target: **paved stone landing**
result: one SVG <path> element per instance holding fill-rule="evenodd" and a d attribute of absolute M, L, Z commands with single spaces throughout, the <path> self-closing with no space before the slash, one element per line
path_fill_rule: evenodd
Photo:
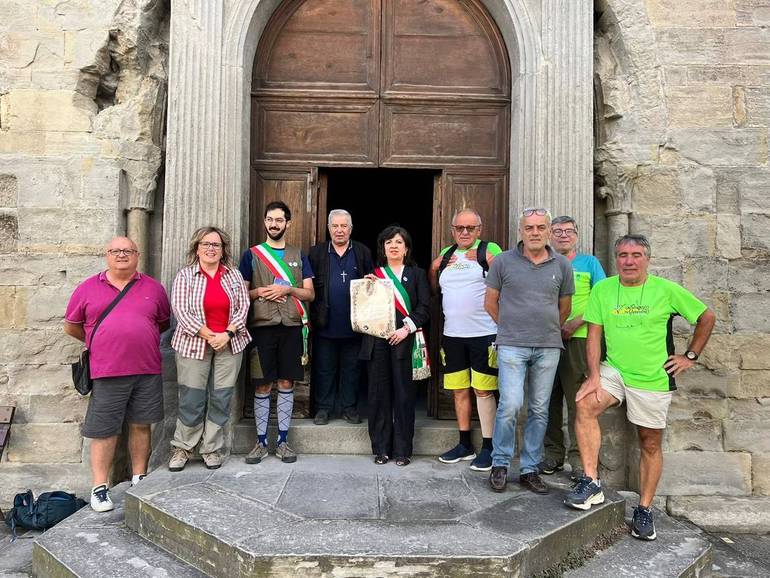
<path fill-rule="evenodd" d="M 568 487 L 567 477 L 551 477 L 553 492 L 542 497 L 523 490 L 512 480 L 507 491 L 499 495 L 488 490 L 487 474 L 469 470 L 467 463 L 447 465 L 422 457 L 403 469 L 391 463 L 380 467 L 364 456 L 302 456 L 295 464 L 283 464 L 272 456 L 259 465 L 246 465 L 240 456 L 232 456 L 222 469 L 210 473 L 195 461 L 182 473 L 158 471 L 126 494 L 126 526 L 202 571 L 213 576 L 339 575 L 504 576 L 529 575 L 552 568 L 574 552 L 589 549 L 596 538 L 623 525 L 623 498 L 610 492 L 605 504 L 586 513 L 566 509 L 560 501 Z"/>

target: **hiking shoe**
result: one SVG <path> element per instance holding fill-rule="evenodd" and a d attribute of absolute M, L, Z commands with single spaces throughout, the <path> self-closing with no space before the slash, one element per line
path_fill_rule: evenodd
<path fill-rule="evenodd" d="M 317 412 L 314 418 L 313 423 L 316 425 L 327 425 L 329 422 L 329 411 L 321 409 Z"/>
<path fill-rule="evenodd" d="M 245 463 L 250 464 L 256 464 L 261 463 L 262 459 L 268 455 L 268 450 L 267 446 L 259 442 L 257 442 L 255 446 L 247 455 L 245 459 Z"/>
<path fill-rule="evenodd" d="M 280 458 L 283 463 L 293 463 L 297 461 L 297 455 L 290 447 L 287 442 L 281 442 L 276 448 L 276 457 Z"/>
<path fill-rule="evenodd" d="M 503 466 L 492 466 L 489 481 L 492 490 L 496 492 L 501 492 L 505 491 L 507 483 L 507 467 Z"/>
<path fill-rule="evenodd" d="M 604 496 L 601 487 L 590 477 L 584 475 L 574 483 L 571 491 L 567 494 L 564 500 L 564 504 L 570 507 L 582 510 L 587 510 L 593 505 L 597 505 L 604 502 Z"/>
<path fill-rule="evenodd" d="M 201 455 L 204 462 L 205 467 L 211 470 L 220 468 L 223 462 L 222 458 L 218 452 L 213 452 L 209 453 L 205 453 Z"/>
<path fill-rule="evenodd" d="M 190 457 L 190 452 L 182 448 L 174 447 L 172 451 L 171 457 L 169 461 L 168 467 L 170 471 L 174 472 L 183 470 L 188 461 Z"/>
<path fill-rule="evenodd" d="M 360 424 L 362 420 L 358 412 L 353 408 L 343 410 L 342 416 L 345 421 L 350 424 Z"/>
<path fill-rule="evenodd" d="M 519 482 L 521 486 L 537 494 L 549 494 L 549 489 L 542 480 L 537 472 L 528 472 L 520 475 Z"/>
<path fill-rule="evenodd" d="M 492 467 L 492 463 L 491 450 L 483 447 L 476 457 L 472 462 L 469 469 L 476 471 L 489 471 Z"/>
<path fill-rule="evenodd" d="M 448 464 L 453 464 L 462 461 L 472 460 L 477 457 L 473 447 L 468 448 L 461 444 L 457 444 L 455 447 L 438 457 L 440 462 Z"/>
<path fill-rule="evenodd" d="M 635 538 L 652 541 L 656 539 L 656 533 L 653 518 L 653 514 L 651 508 L 645 508 L 638 506 L 634 509 L 631 534 Z"/>
<path fill-rule="evenodd" d="M 114 505 L 111 499 L 108 488 L 106 484 L 102 484 L 93 488 L 92 491 L 90 501 L 90 505 L 93 510 L 97 512 L 106 512 L 114 509 Z"/>
<path fill-rule="evenodd" d="M 559 464 L 555 459 L 551 458 L 546 458 L 538 464 L 538 470 L 540 474 L 551 475 L 558 471 L 563 471 L 563 464 Z"/>

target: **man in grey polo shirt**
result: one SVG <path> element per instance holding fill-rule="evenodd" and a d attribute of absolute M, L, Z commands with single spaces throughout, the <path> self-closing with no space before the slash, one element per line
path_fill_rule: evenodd
<path fill-rule="evenodd" d="M 562 347 L 561 327 L 569 315 L 574 287 L 573 271 L 569 261 L 549 246 L 551 215 L 545 208 L 527 208 L 520 214 L 518 230 L 520 241 L 516 247 L 497 256 L 491 266 L 486 282 L 485 308 L 498 325 L 496 344 L 499 370 L 498 385 L 500 396 L 495 422 L 490 485 L 495 492 L 502 492 L 506 489 L 508 468 L 514 453 L 517 415 L 524 402 L 524 383 L 528 384 L 528 404 L 523 446 L 520 458 L 520 484 L 533 492 L 544 494 L 549 490 L 538 475 L 538 465 L 542 457 L 542 446 L 547 423 L 551 390 Z"/>

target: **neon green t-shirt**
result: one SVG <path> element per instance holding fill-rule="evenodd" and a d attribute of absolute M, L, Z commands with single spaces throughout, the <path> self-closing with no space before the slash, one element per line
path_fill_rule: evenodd
<path fill-rule="evenodd" d="M 674 379 L 668 375 L 663 366 L 669 355 L 673 354 L 672 317 L 678 314 L 692 324 L 696 323 L 701 314 L 707 309 L 706 305 L 681 286 L 664 278 L 648 275 L 646 282 L 639 286 L 629 287 L 620 285 L 619 276 L 612 276 L 596 284 L 592 290 L 583 318 L 587 322 L 603 326 L 607 349 L 607 363 L 619 371 L 628 387 L 656 391 L 668 391 L 676 389 Z"/>

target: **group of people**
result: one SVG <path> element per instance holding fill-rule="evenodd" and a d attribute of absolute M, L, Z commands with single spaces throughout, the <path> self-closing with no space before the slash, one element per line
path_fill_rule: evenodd
<path fill-rule="evenodd" d="M 168 328 L 172 311 L 176 322 L 171 344 L 176 356 L 179 408 L 168 469 L 182 471 L 196 447 L 207 469 L 221 467 L 232 397 L 245 353 L 254 392 L 255 445 L 244 461 L 259 464 L 269 453 L 268 429 L 272 383 L 277 383 L 275 456 L 289 464 L 298 458 L 288 442 L 296 381 L 301 380 L 312 350 L 314 424 L 326 425 L 339 407 L 343 420 L 360 424 L 357 394 L 363 365 L 368 373 L 368 427 L 375 463 L 407 466 L 412 458 L 415 416 L 415 366 L 422 343 L 421 330 L 429 323 L 431 291 L 441 297 L 443 323 L 440 353 L 444 389 L 452 392 L 459 433 L 458 444 L 437 458 L 447 464 L 469 461 L 472 470 L 488 471 L 492 491 L 504 492 L 515 450 L 517 417 L 527 398 L 526 420 L 519 464 L 519 484 L 540 495 L 550 490 L 541 477 L 570 466 L 574 485 L 563 503 L 582 510 L 604 501 L 597 463 L 602 438 L 597 417 L 608 408 L 626 402 L 628 420 L 637 427 L 640 444 L 640 502 L 634 513 L 632 535 L 644 539 L 656 538 L 650 506 L 662 471 L 662 436 L 676 376 L 693 366 L 708 340 L 716 317 L 704 304 L 679 285 L 648 273 L 651 246 L 643 235 L 627 235 L 615 241 L 616 276 L 607 277 L 595 256 L 577 253 L 578 225 L 569 215 L 553 219 L 546 208 L 527 208 L 518 215 L 518 245 L 507 251 L 482 237 L 482 219 L 474 209 L 460 209 L 451 220 L 452 245 L 444 248 L 426 272 L 413 262 L 410 233 L 394 224 L 379 234 L 375 259 L 365 245 L 351 239 L 352 217 L 346 210 L 333 210 L 328 217 L 330 240 L 312 247 L 308 255 L 285 242 L 292 214 L 285 202 L 273 201 L 264 208 L 265 241 L 246 250 L 236 267 L 228 234 L 215 226 L 198 228 L 191 240 L 186 263 L 174 279 L 170 303 L 161 284 L 137 270 L 139 253 L 135 244 L 124 236 L 113 239 L 106 248 L 107 270 L 84 281 L 72 294 L 65 317 L 65 332 L 85 342 L 91 353 L 92 394 L 81 433 L 91 439 L 92 507 L 99 512 L 112 509 L 107 476 L 125 419 L 134 484 L 146 476 L 150 450 L 150 425 L 164 418 L 159 335 Z M 351 323 L 350 281 L 363 278 L 389 280 L 394 292 L 396 330 L 386 339 L 354 333 Z M 696 326 L 685 354 L 674 354 L 670 319 L 677 314 Z M 474 398 L 483 441 L 477 452 L 471 439 Z M 566 401 L 569 440 L 566 444 L 562 425 Z"/>

